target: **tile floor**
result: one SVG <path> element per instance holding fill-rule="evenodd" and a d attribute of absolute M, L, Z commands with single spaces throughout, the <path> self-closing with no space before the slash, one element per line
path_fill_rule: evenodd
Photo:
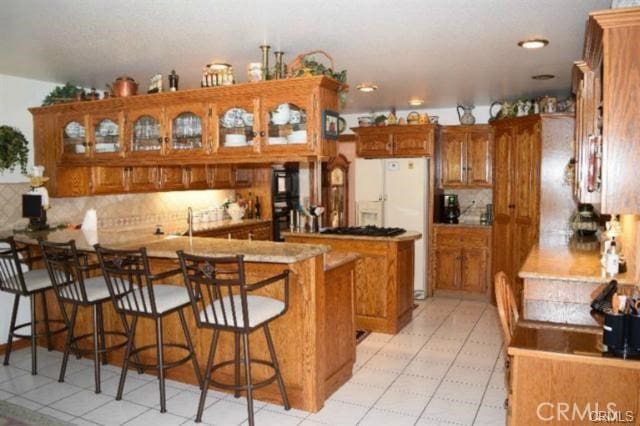
<path fill-rule="evenodd" d="M 358 345 L 353 378 L 335 393 L 317 414 L 293 409 L 287 412 L 278 406 L 255 401 L 256 424 L 261 426 L 312 425 L 322 424 L 339 425 L 505 425 L 502 341 L 495 307 L 481 302 L 438 297 L 419 303 L 412 322 L 396 336 L 373 333 Z M 172 381 L 167 382 L 167 413 L 160 415 L 157 383 L 154 376 L 132 374 L 128 376 L 123 401 L 114 401 L 119 369 L 112 366 L 103 367 L 102 395 L 93 393 L 92 361 L 71 359 L 65 384 L 56 382 L 62 354 L 39 349 L 39 374 L 31 377 L 29 348 L 12 353 L 11 367 L 0 366 L 0 398 L 78 425 L 170 425 L 193 424 L 199 392 L 196 387 Z M 202 424 L 237 425 L 248 423 L 244 401 L 210 389 Z"/>

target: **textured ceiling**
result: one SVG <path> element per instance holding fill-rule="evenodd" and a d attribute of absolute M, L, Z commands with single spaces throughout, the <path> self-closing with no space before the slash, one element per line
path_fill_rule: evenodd
<path fill-rule="evenodd" d="M 364 111 L 391 107 L 406 108 L 410 96 L 425 98 L 425 107 L 452 106 L 459 102 L 485 104 L 497 99 L 553 93 L 566 94 L 570 85 L 571 62 L 580 58 L 587 12 L 608 8 L 611 0 L 348 0 L 227 0 L 223 1 L 177 0 L 24 0 L 4 2 L 0 11 L 0 73 L 63 83 L 67 81 L 100 89 L 122 74 L 131 75 L 146 88 L 150 76 L 159 72 L 166 76 L 174 67 L 180 76 L 181 89 L 199 87 L 201 66 L 214 60 L 233 64 L 237 81 L 246 81 L 246 63 L 260 60 L 259 45 L 265 42 L 284 51 L 287 63 L 298 53 L 323 48 L 332 55 L 338 69 L 347 69 L 351 89 L 346 108 L 347 112 Z M 550 40 L 549 46 L 536 52 L 517 47 L 518 40 L 541 36 Z M 376 93 L 364 94 L 355 90 L 355 84 L 371 80 L 380 87 Z M 541 73 L 555 74 L 557 78 L 547 81 L 533 81 L 530 76 Z"/>

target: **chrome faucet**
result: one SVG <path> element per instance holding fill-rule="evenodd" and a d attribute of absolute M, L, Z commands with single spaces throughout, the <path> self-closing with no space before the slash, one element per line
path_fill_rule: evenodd
<path fill-rule="evenodd" d="M 193 229 L 193 212 L 192 207 L 188 207 L 188 213 L 187 217 L 188 227 L 188 234 L 191 241 Z"/>

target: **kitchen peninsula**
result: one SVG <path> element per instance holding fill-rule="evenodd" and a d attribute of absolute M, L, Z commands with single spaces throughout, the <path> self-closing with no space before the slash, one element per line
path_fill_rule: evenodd
<path fill-rule="evenodd" d="M 274 322 L 271 329 L 291 405 L 296 408 L 314 412 L 319 410 L 330 395 L 350 378 L 355 360 L 355 334 L 353 306 L 355 255 L 347 253 L 328 253 L 330 248 L 320 245 L 281 243 L 174 236 L 158 236 L 142 233 L 137 229 L 126 231 L 101 230 L 95 233 L 67 229 L 48 232 L 15 235 L 16 240 L 34 246 L 40 237 L 53 242 L 75 240 L 79 250 L 93 252 L 92 245 L 97 242 L 106 247 L 122 249 L 135 249 L 145 246 L 150 257 L 152 271 L 156 272 L 174 269 L 178 266 L 176 251 L 181 250 L 198 255 L 213 256 L 244 255 L 247 279 L 249 283 L 280 273 L 284 269 L 290 269 L 289 310 L 285 315 Z M 204 365 L 211 337 L 210 332 L 196 328 L 192 310 L 185 310 L 186 317 L 200 363 Z M 136 336 L 137 347 L 152 343 L 153 322 L 141 319 Z M 189 383 L 197 383 L 189 364 L 168 371 L 169 378 Z M 274 385 L 255 391 L 254 398 L 280 404 L 282 399 Z M 268 358 L 267 346 L 261 334 L 251 336 L 252 351 L 259 360 Z M 221 359 L 233 359 L 233 340 L 223 332 L 219 348 Z M 111 305 L 106 303 L 104 316 L 107 329 L 117 329 L 121 325 Z M 91 325 L 90 312 L 81 312 L 76 332 L 87 333 Z M 283 286 L 275 285 L 258 291 L 281 300 L 284 296 Z M 168 336 L 179 335 L 171 330 L 180 328 L 177 318 L 169 317 L 165 325 Z M 254 380 L 262 380 L 272 373 L 258 365 L 253 370 Z M 49 293 L 49 304 L 52 317 L 60 317 L 54 295 Z M 109 356 L 109 363 L 120 366 L 123 352 L 116 352 Z M 165 355 L 170 361 L 183 355 L 166 347 Z M 232 370 L 221 372 L 221 381 L 232 382 Z M 181 286 L 182 276 L 173 276 L 167 280 Z M 60 337 L 53 344 L 58 351 L 64 346 Z"/>
<path fill-rule="evenodd" d="M 356 324 L 358 328 L 387 333 L 396 334 L 411 321 L 413 308 L 414 274 L 414 242 L 423 237 L 419 232 L 408 231 L 397 236 L 387 237 L 356 235 L 343 235 L 303 232 L 283 232 L 286 242 L 320 244 L 330 246 L 333 251 L 358 253 L 362 258 L 357 261 L 355 295 Z"/>

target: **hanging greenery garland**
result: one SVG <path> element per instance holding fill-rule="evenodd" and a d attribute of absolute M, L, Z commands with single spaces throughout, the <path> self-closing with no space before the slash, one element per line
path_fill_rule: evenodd
<path fill-rule="evenodd" d="M 18 129 L 4 125 L 0 127 L 0 172 L 4 172 L 6 170 L 13 171 L 18 164 L 23 175 L 27 173 L 28 150 L 28 142 L 23 134 Z"/>

